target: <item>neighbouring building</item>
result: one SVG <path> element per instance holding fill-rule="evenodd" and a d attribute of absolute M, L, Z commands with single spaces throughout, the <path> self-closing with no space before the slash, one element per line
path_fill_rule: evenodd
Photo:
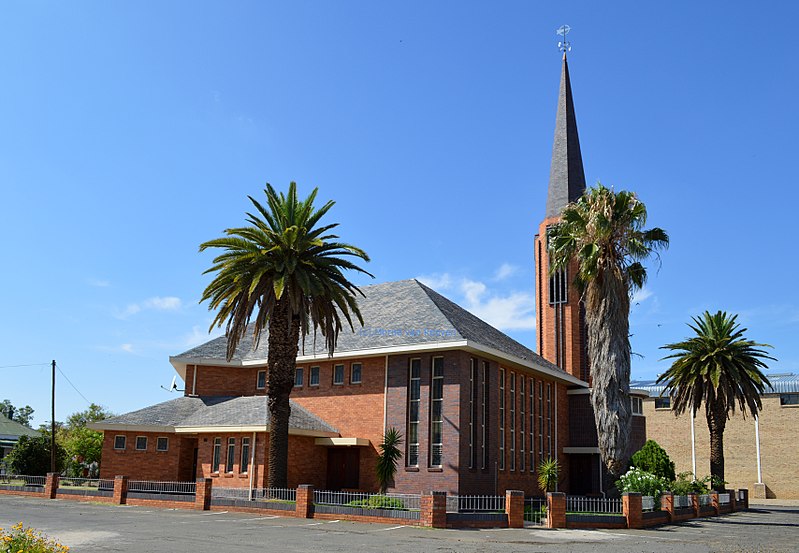
<path fill-rule="evenodd" d="M 784 498 L 799 499 L 799 473 L 794 464 L 799 451 L 796 429 L 799 425 L 799 376 L 794 374 L 767 374 L 772 385 L 761 398 L 763 408 L 758 417 L 743 417 L 739 412 L 728 421 L 724 434 L 725 477 L 730 488 L 747 488 L 753 491 L 753 498 Z M 666 451 L 675 464 L 677 472 L 695 472 L 700 478 L 710 473 L 709 447 L 709 434 L 703 406 L 699 410 L 695 419 L 688 413 L 676 417 L 671 408 L 671 397 L 663 396 L 664 386 L 651 381 L 636 381 L 631 385 L 650 394 L 643 402 L 643 411 L 647 419 L 648 437 L 658 442 Z"/>
<path fill-rule="evenodd" d="M 366 327 L 342 333 L 332 358 L 322 348 L 325 340 L 308 337 L 298 359 L 291 402 L 288 485 L 307 483 L 321 488 L 376 490 L 377 447 L 386 429 L 394 426 L 402 432 L 404 453 L 391 491 L 416 492 L 433 489 L 462 494 L 497 494 L 511 488 L 538 495 L 537 468 L 544 459 L 555 458 L 561 466 L 560 490 L 576 493 L 599 493 L 608 485 L 599 457 L 593 413 L 588 399 L 589 371 L 585 348 L 585 324 L 582 305 L 566 271 L 549 278 L 545 238 L 546 227 L 557 222 L 561 208 L 584 192 L 585 184 L 566 55 L 563 60 L 546 214 L 535 240 L 538 355 L 415 279 L 363 287 L 359 304 Z M 251 339 L 243 340 L 232 360 L 225 361 L 226 337 L 221 337 L 169 359 L 184 383 L 184 396 L 91 425 L 104 431 L 101 477 L 124 474 L 136 479 L 185 480 L 211 476 L 223 487 L 266 486 L 266 460 L 269 444 L 269 420 L 264 396 L 267 370 L 266 337 L 254 347 Z M 640 447 L 646 438 L 645 418 L 639 408 L 633 419 L 632 451 Z M 644 393 L 631 404 L 640 407 Z"/>
<path fill-rule="evenodd" d="M 2 461 L 5 457 L 15 446 L 21 436 L 26 436 L 35 437 L 40 434 L 36 431 L 27 427 L 20 423 L 10 419 L 0 412 L 0 471 L 3 470 L 4 465 Z"/>

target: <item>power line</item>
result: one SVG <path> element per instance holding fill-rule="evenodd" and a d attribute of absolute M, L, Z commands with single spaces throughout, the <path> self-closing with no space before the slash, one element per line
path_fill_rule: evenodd
<path fill-rule="evenodd" d="M 56 365 L 56 367 L 58 371 L 66 380 L 75 391 L 85 400 L 87 404 L 91 405 L 93 403 L 87 399 L 77 388 L 66 375 L 61 369 L 60 366 Z"/>
<path fill-rule="evenodd" d="M 49 361 L 44 363 L 23 364 L 17 365 L 12 365 L 0 366 L 0 369 L 13 368 L 29 367 L 40 366 L 46 366 L 50 365 Z"/>

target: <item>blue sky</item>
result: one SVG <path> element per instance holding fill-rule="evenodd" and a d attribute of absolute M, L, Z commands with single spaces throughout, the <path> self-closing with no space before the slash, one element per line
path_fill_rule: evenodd
<path fill-rule="evenodd" d="M 649 208 L 649 223 L 669 231 L 671 243 L 632 312 L 633 378 L 651 378 L 666 368 L 659 346 L 688 336 L 688 319 L 706 309 L 737 312 L 753 339 L 775 345 L 772 372 L 797 371 L 799 314 L 792 243 L 797 194 L 795 180 L 799 38 L 784 25 L 797 19 L 799 9 L 792 2 L 613 2 L 234 2 L 16 2 L 0 5 L 0 220 L 4 249 L 0 398 L 36 408 L 36 424 L 49 420 L 49 360 L 54 359 L 80 394 L 59 374 L 57 419 L 86 406 L 84 397 L 120 413 L 170 398 L 162 389 L 175 374 L 167 358 L 205 340 L 212 315 L 198 302 L 212 255 L 197 253 L 198 244 L 243 221 L 248 194 L 258 196 L 267 181 L 281 189 L 294 179 L 305 194 L 318 185 L 321 199 L 337 200 L 329 219 L 341 223 L 341 236 L 369 252 L 376 283 L 422 276 L 442 293 L 534 348 L 533 236 L 544 212 L 560 67 L 555 28 L 566 22 L 572 27 L 570 66 L 587 181 L 636 191 Z"/>

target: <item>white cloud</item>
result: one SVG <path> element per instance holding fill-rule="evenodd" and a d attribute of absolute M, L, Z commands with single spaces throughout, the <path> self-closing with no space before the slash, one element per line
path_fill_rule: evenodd
<path fill-rule="evenodd" d="M 640 303 L 644 301 L 653 296 L 653 292 L 645 287 L 640 289 L 635 292 L 632 298 L 632 304 Z"/>
<path fill-rule="evenodd" d="M 437 274 L 425 275 L 416 277 L 417 280 L 429 287 L 437 291 L 447 290 L 450 289 L 453 283 L 453 279 L 449 273 L 435 273 Z"/>
<path fill-rule="evenodd" d="M 108 280 L 92 278 L 88 278 L 86 282 L 90 286 L 102 288 L 108 287 L 112 286 Z"/>
<path fill-rule="evenodd" d="M 122 311 L 116 315 L 117 318 L 124 319 L 141 312 L 145 310 L 166 311 L 178 311 L 182 306 L 182 300 L 177 297 L 169 296 L 167 297 L 151 297 L 139 303 L 131 303 Z"/>
<path fill-rule="evenodd" d="M 134 353 L 134 349 L 132 344 L 128 343 L 127 343 L 120 345 L 119 349 L 124 352 L 129 353 Z"/>
<path fill-rule="evenodd" d="M 438 273 L 430 275 L 420 276 L 416 279 L 439 292 L 449 291 L 453 292 L 452 299 L 458 302 L 475 315 L 501 330 L 528 330 L 535 329 L 535 300 L 533 290 L 525 292 L 491 289 L 483 282 L 463 277 L 455 277 L 448 273 Z M 507 276 L 517 269 L 509 264 L 504 264 L 497 271 L 497 275 L 501 274 Z"/>
<path fill-rule="evenodd" d="M 497 270 L 494 275 L 494 281 L 500 281 L 504 280 L 518 272 L 519 267 L 508 263 L 503 263 Z"/>

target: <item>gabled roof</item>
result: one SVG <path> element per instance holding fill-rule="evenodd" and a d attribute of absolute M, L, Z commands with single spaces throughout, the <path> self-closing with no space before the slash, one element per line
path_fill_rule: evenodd
<path fill-rule="evenodd" d="M 552 156 L 545 218 L 560 216 L 562 209 L 569 203 L 576 201 L 585 191 L 586 185 L 569 74 L 567 59 L 564 52 Z"/>
<path fill-rule="evenodd" d="M 148 426 L 154 430 L 182 432 L 196 431 L 207 428 L 234 428 L 263 429 L 269 425 L 270 419 L 265 396 L 255 396 L 231 397 L 226 396 L 206 397 L 193 397 L 183 396 L 165 402 L 104 420 L 88 424 L 92 428 L 98 430 L 146 430 Z M 291 410 L 289 425 L 290 433 L 306 433 L 320 435 L 337 434 L 337 430 L 295 402 L 290 400 Z"/>
<path fill-rule="evenodd" d="M 526 347 L 415 279 L 360 287 L 365 297 L 358 297 L 358 303 L 364 322 L 363 328 L 355 320 L 355 332 L 346 327 L 340 334 L 335 352 L 336 356 L 380 354 L 438 348 L 473 348 L 547 373 L 575 384 L 583 383 Z M 169 359 L 183 377 L 185 365 L 195 363 L 231 365 L 266 364 L 268 340 L 265 331 L 254 349 L 252 335 L 248 334 L 240 343 L 231 362 L 226 361 L 227 337 L 221 336 Z M 299 360 L 327 356 L 324 338 L 318 335 L 308 335 L 299 353 Z"/>
<path fill-rule="evenodd" d="M 27 427 L 16 421 L 10 419 L 0 413 L 0 437 L 6 439 L 11 439 L 15 440 L 22 436 L 29 436 L 34 437 L 39 435 L 39 432 Z"/>
<path fill-rule="evenodd" d="M 799 375 L 788 373 L 778 374 L 766 375 L 772 385 L 766 388 L 765 394 L 799 393 Z M 659 397 L 665 389 L 665 384 L 659 384 L 654 380 L 642 380 L 640 381 L 631 381 L 630 387 L 642 390 L 648 391 L 651 397 Z"/>

